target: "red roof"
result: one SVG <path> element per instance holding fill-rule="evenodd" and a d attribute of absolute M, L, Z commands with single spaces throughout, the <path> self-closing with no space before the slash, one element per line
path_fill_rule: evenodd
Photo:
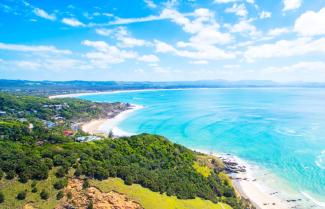
<path fill-rule="evenodd" d="M 64 130 L 63 134 L 66 136 L 70 136 L 74 134 L 75 133 L 71 130 Z"/>

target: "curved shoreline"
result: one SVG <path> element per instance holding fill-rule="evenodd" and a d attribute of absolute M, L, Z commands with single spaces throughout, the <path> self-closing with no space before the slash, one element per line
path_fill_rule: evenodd
<path fill-rule="evenodd" d="M 112 118 L 102 119 L 93 120 L 82 125 L 81 129 L 85 132 L 92 134 L 101 134 L 108 135 L 111 133 L 116 137 L 126 136 L 133 135 L 122 130 L 118 128 L 119 123 L 120 123 L 125 119 L 126 119 L 129 114 L 143 108 L 143 106 L 139 105 L 131 104 L 131 105 L 130 109 L 128 109 L 119 113 L 119 114 Z"/>
<path fill-rule="evenodd" d="M 300 208 L 301 199 L 294 199 L 288 198 L 288 196 L 280 189 L 272 187 L 269 188 L 267 184 L 263 180 L 256 181 L 255 175 L 251 176 L 250 174 L 253 173 L 255 174 L 256 170 L 251 166 L 252 168 L 248 169 L 248 172 L 232 175 L 234 186 L 239 194 L 244 197 L 249 199 L 253 203 L 256 208 L 263 209 L 275 209 L 296 208 Z M 86 123 L 86 132 L 101 133 L 107 133 L 111 130 L 115 136 L 127 136 L 132 134 L 123 131 L 118 128 L 119 123 L 123 121 L 128 116 L 129 110 L 127 110 L 122 112 L 115 117 L 110 119 L 95 120 L 90 122 L 92 127 L 89 132 Z M 100 92 L 86 93 L 63 95 L 58 95 L 51 98 L 76 97 L 86 95 L 107 94 L 120 93 L 137 92 L 150 91 L 173 90 L 183 90 L 181 89 L 146 89 L 142 90 L 115 91 L 105 92 Z M 246 162 L 235 156 L 231 156 L 238 160 L 239 165 L 246 165 L 247 167 L 251 167 Z M 130 112 L 137 110 L 137 108 L 134 110 L 133 108 Z M 318 207 L 323 207 L 316 203 Z M 216 156 L 221 157 L 217 153 Z M 310 208 L 305 206 L 304 208 Z M 310 200 L 308 200 L 310 204 Z"/>

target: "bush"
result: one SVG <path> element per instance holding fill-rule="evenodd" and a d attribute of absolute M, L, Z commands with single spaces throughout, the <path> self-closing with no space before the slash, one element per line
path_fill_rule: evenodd
<path fill-rule="evenodd" d="M 15 173 L 12 171 L 10 171 L 6 173 L 6 179 L 11 180 L 15 177 Z"/>
<path fill-rule="evenodd" d="M 0 190 L 0 204 L 4 202 L 5 198 L 4 199 L 4 195 Z"/>
<path fill-rule="evenodd" d="M 56 199 L 59 200 L 63 198 L 64 194 L 62 191 L 59 191 L 56 196 Z"/>
<path fill-rule="evenodd" d="M 83 185 L 83 189 L 85 189 L 90 187 L 90 184 L 87 178 L 85 181 L 84 179 Z"/>
<path fill-rule="evenodd" d="M 31 186 L 32 187 L 36 187 L 37 183 L 36 181 L 32 181 Z"/>
<path fill-rule="evenodd" d="M 27 183 L 28 182 L 28 178 L 26 174 L 24 173 L 23 173 L 19 175 L 19 182 L 23 183 Z"/>
<path fill-rule="evenodd" d="M 93 202 L 91 200 L 88 204 L 87 208 L 85 209 L 93 209 Z"/>
<path fill-rule="evenodd" d="M 33 193 L 35 193 L 39 190 L 35 187 L 33 187 L 31 191 Z"/>
<path fill-rule="evenodd" d="M 72 199 L 72 194 L 73 193 L 69 192 L 68 191 L 67 196 L 68 199 Z"/>
<path fill-rule="evenodd" d="M 0 170 L 0 180 L 1 180 L 4 174 L 2 170 Z"/>
<path fill-rule="evenodd" d="M 22 191 L 18 193 L 17 198 L 19 200 L 24 200 L 26 197 L 26 191 Z"/>
<path fill-rule="evenodd" d="M 77 167 L 74 173 L 75 176 L 78 177 L 82 174 L 82 172 L 81 168 L 78 167 L 78 169 Z"/>
<path fill-rule="evenodd" d="M 41 199 L 46 200 L 49 198 L 49 192 L 47 190 L 43 189 L 40 194 Z"/>
<path fill-rule="evenodd" d="M 60 180 L 54 183 L 54 185 L 53 185 L 55 189 L 59 190 L 63 188 L 67 185 L 67 180 L 65 179 L 61 180 Z"/>
<path fill-rule="evenodd" d="M 66 174 L 66 169 L 65 169 L 62 167 L 61 167 L 57 170 L 56 175 L 59 179 L 60 178 L 64 177 Z"/>

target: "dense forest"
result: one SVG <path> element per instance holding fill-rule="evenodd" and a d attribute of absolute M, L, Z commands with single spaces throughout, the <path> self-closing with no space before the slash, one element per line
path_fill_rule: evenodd
<path fill-rule="evenodd" d="M 23 183 L 30 181 L 41 181 L 47 179 L 51 170 L 56 169 L 55 175 L 62 180 L 55 183 L 54 187 L 59 190 L 66 186 L 65 178 L 69 172 L 73 172 L 74 176 L 102 180 L 112 177 L 122 178 L 127 185 L 135 183 L 154 191 L 176 196 L 181 199 L 190 199 L 198 197 L 216 202 L 226 202 L 234 208 L 245 208 L 244 203 L 238 198 L 229 182 L 222 178 L 223 169 L 216 164 L 207 177 L 196 170 L 193 165 L 197 159 L 197 153 L 172 142 L 161 136 L 146 134 L 115 139 L 107 138 L 101 140 L 89 142 L 75 142 L 75 136 L 82 133 L 76 132 L 72 135 L 67 136 L 62 133 L 68 121 L 83 120 L 105 115 L 116 108 L 121 108 L 121 104 L 107 104 L 93 103 L 76 99 L 49 100 L 45 98 L 26 96 L 14 96 L 7 94 L 0 94 L 0 110 L 2 114 L 0 118 L 0 178 L 17 179 Z M 49 120 L 58 115 L 63 118 L 65 122 L 53 127 L 47 127 L 42 121 Z M 1 180 L 0 183 L 0 200 L 7 198 L 1 191 Z M 20 193 L 17 197 L 23 198 L 26 193 Z M 40 197 L 47 195 L 43 192 Z"/>

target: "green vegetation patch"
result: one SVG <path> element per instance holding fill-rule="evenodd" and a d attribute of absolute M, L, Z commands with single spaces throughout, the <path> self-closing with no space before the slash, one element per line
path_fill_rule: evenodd
<path fill-rule="evenodd" d="M 0 208 L 7 209 L 22 208 L 25 204 L 29 203 L 37 208 L 48 209 L 53 209 L 59 201 L 56 198 L 57 190 L 53 188 L 53 184 L 58 180 L 54 174 L 55 173 L 55 169 L 50 172 L 49 176 L 46 180 L 42 181 L 37 181 L 35 187 L 32 186 L 33 181 L 29 181 L 25 184 L 21 183 L 16 179 L 12 180 L 2 179 L 0 183 L 0 189 L 4 196 L 4 202 L 0 204 Z M 40 196 L 40 191 L 45 190 L 49 192 L 49 198 L 46 200 L 42 200 Z M 26 191 L 26 196 L 24 200 L 17 200 L 17 196 L 21 191 Z M 32 190 L 34 188 L 37 188 L 37 192 L 33 193 Z"/>
<path fill-rule="evenodd" d="M 201 174 L 205 177 L 209 177 L 211 173 L 212 169 L 204 165 L 200 165 L 198 162 L 194 162 L 193 167 L 197 172 Z"/>
<path fill-rule="evenodd" d="M 146 209 L 198 209 L 232 209 L 229 205 L 222 203 L 218 203 L 216 204 L 210 201 L 198 198 L 187 200 L 183 200 L 179 199 L 175 196 L 168 196 L 165 194 L 161 194 L 157 192 L 152 192 L 151 190 L 144 188 L 137 184 L 130 185 L 125 185 L 121 179 L 117 178 L 112 178 L 102 181 L 92 180 L 90 185 L 99 189 L 103 192 L 115 191 L 124 194 L 131 199 L 139 203 Z"/>

